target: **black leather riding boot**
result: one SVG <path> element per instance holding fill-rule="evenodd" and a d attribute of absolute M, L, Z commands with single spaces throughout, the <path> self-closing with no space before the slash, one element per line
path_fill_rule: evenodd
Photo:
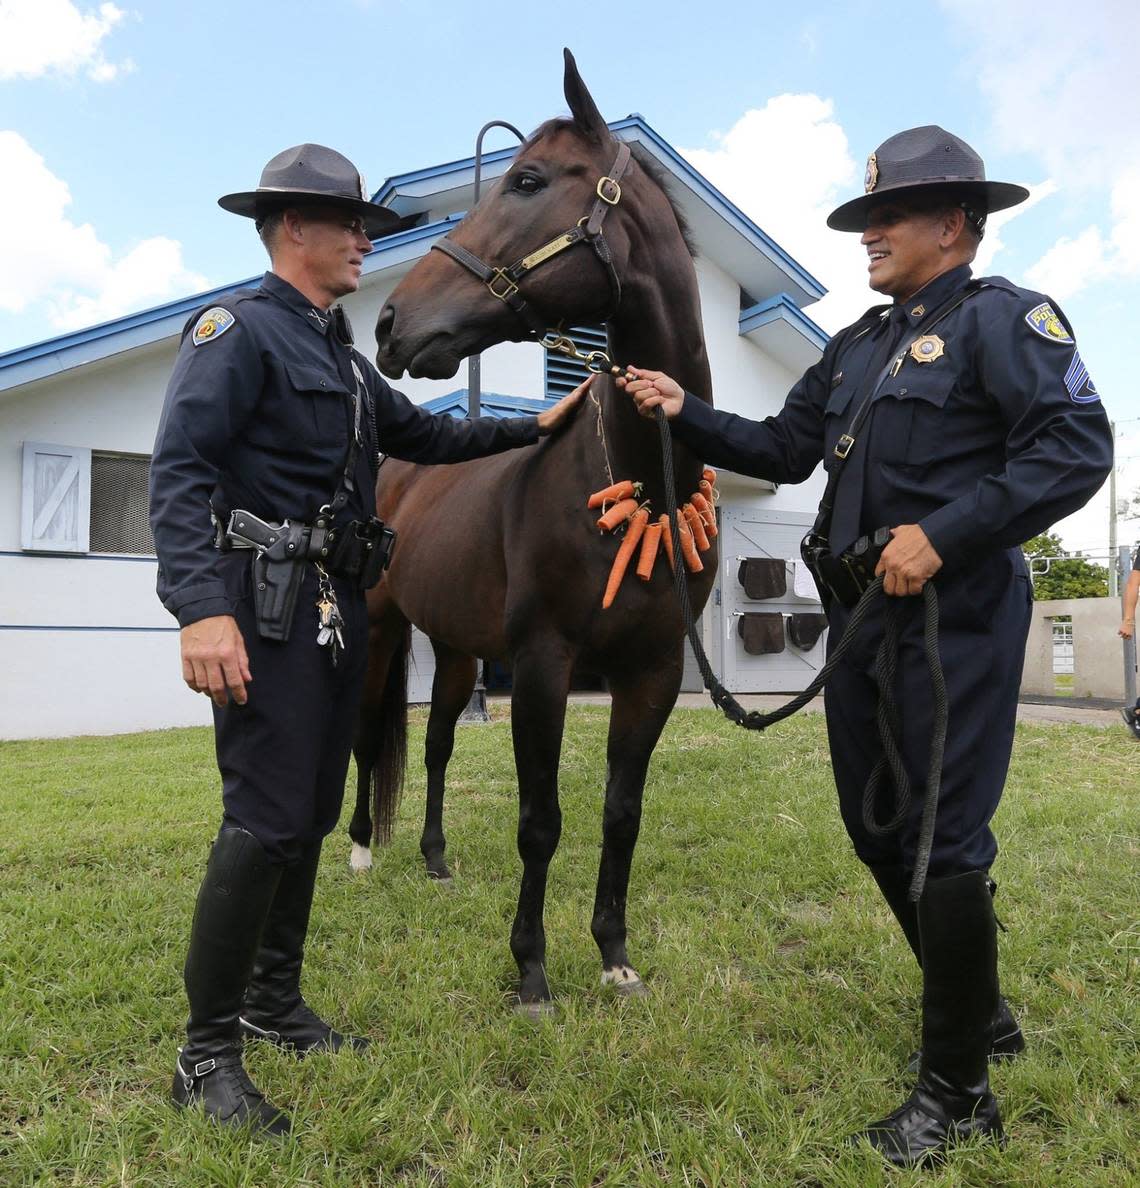
<path fill-rule="evenodd" d="M 920 966 L 921 960 L 917 905 L 909 899 L 910 874 L 898 866 L 869 866 L 868 868 L 901 928 Z M 1024 1037 L 1007 1001 L 1001 996 L 999 991 L 995 1013 L 991 1024 L 990 1061 L 997 1061 L 1012 1058 L 1025 1049 Z M 921 1053 L 914 1052 L 908 1060 L 907 1072 L 918 1075 Z M 989 880 L 991 895 L 996 891 L 996 884 Z"/>
<path fill-rule="evenodd" d="M 243 1037 L 265 1039 L 282 1048 L 303 1054 L 316 1049 L 338 1050 L 346 1044 L 357 1049 L 367 1048 L 369 1041 L 361 1037 L 343 1035 L 324 1022 L 305 1002 L 300 989 L 302 963 L 322 843 L 318 841 L 305 850 L 301 858 L 285 867 L 268 915 L 241 1012 L 240 1027 Z"/>
<path fill-rule="evenodd" d="M 923 1041 L 918 1083 L 902 1107 L 854 1137 L 868 1141 L 895 1166 L 913 1166 L 941 1156 L 953 1143 L 977 1134 L 1002 1141 L 1003 1132 L 997 1104 L 989 1088 L 987 1063 L 992 1023 L 997 1001 L 996 928 L 992 900 L 984 871 L 974 871 L 944 879 L 928 879 L 917 913 L 923 960 Z"/>
<path fill-rule="evenodd" d="M 289 1133 L 290 1118 L 267 1101 L 248 1078 L 241 1061 L 238 1016 L 262 930 L 282 869 L 271 864 L 256 837 L 241 829 L 223 827 L 213 845 L 196 905 L 184 978 L 190 1009 L 186 1044 L 179 1052 L 172 1090 L 173 1101 L 180 1106 L 201 1105 L 208 1117 L 228 1126 L 246 1125 L 276 1135 Z"/>

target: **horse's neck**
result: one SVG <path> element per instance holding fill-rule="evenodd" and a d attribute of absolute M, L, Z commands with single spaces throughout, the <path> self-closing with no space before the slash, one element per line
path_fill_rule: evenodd
<path fill-rule="evenodd" d="M 672 283 L 659 283 L 627 294 L 622 307 L 632 312 L 615 318 L 609 325 L 610 355 L 618 366 L 631 365 L 666 373 L 690 394 L 711 403 L 711 374 L 705 346 L 695 274 L 686 260 L 686 266 Z M 637 413 L 633 400 L 611 385 L 603 403 L 605 430 L 612 450 L 629 468 L 640 470 L 661 467 L 659 431 L 654 422 Z M 687 451 L 674 445 L 679 482 L 688 482 L 699 465 Z"/>

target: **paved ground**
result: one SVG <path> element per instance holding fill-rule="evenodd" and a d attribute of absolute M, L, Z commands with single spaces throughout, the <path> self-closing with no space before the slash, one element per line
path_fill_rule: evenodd
<path fill-rule="evenodd" d="M 1019 702 L 1017 720 L 1041 723 L 1081 723 L 1106 728 L 1116 728 L 1127 732 L 1117 707 L 1103 701 L 1089 702 L 1076 702 L 1059 699 L 1037 699 Z M 771 710 L 785 703 L 791 695 L 741 695 L 737 698 L 746 710 L 758 709 Z M 682 693 L 676 704 L 689 708 L 713 708 L 707 694 Z M 603 694 L 571 694 L 571 701 L 581 704 L 609 704 L 609 697 Z M 800 712 L 823 712 L 822 696 L 812 701 Z"/>

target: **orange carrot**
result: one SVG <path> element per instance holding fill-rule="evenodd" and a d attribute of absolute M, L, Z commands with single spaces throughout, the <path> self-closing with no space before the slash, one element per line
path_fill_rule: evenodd
<path fill-rule="evenodd" d="M 715 505 L 717 498 L 717 494 L 713 485 L 706 479 L 702 478 L 698 485 L 698 492 L 702 494 L 708 501 L 711 505 Z"/>
<path fill-rule="evenodd" d="M 690 571 L 697 573 L 703 571 L 704 566 L 699 557 L 695 543 L 685 515 L 681 511 L 677 511 L 678 523 L 683 556 L 686 564 Z"/>
<path fill-rule="evenodd" d="M 702 493 L 698 491 L 691 496 L 691 503 L 698 513 L 704 525 L 707 534 L 710 539 L 716 537 L 718 533 L 714 508 Z"/>
<path fill-rule="evenodd" d="M 633 515 L 638 507 L 637 501 L 631 497 L 619 501 L 595 522 L 601 531 L 611 531 Z"/>
<path fill-rule="evenodd" d="M 631 517 L 630 522 L 615 559 L 606 586 L 602 603 L 603 610 L 607 608 L 613 603 L 630 560 L 644 532 L 649 516 L 648 509 L 638 508 Z"/>
<path fill-rule="evenodd" d="M 705 467 L 702 472 L 702 477 L 712 485 L 715 486 L 717 473 L 713 468 Z"/>
<path fill-rule="evenodd" d="M 641 486 L 627 479 L 607 487 L 592 494 L 588 499 L 587 508 L 592 509 L 601 507 L 606 503 L 612 503 L 635 496 Z"/>
<path fill-rule="evenodd" d="M 663 513 L 659 516 L 658 523 L 661 529 L 661 538 L 671 571 L 675 571 L 675 559 L 672 536 L 670 528 L 670 521 L 667 514 Z"/>
<path fill-rule="evenodd" d="M 659 521 L 652 524 L 647 524 L 642 537 L 642 545 L 636 572 L 638 577 L 646 581 L 650 580 L 662 533 L 662 525 Z"/>
<path fill-rule="evenodd" d="M 703 552 L 709 547 L 709 539 L 700 515 L 691 503 L 686 503 L 682 510 L 689 524 L 698 551 Z"/>

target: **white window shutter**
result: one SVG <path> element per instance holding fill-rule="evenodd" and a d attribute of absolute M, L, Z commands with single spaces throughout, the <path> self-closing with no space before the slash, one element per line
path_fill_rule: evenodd
<path fill-rule="evenodd" d="M 85 553 L 89 548 L 90 518 L 90 449 L 35 442 L 23 442 L 21 521 L 21 547 L 25 550 L 40 552 Z"/>

